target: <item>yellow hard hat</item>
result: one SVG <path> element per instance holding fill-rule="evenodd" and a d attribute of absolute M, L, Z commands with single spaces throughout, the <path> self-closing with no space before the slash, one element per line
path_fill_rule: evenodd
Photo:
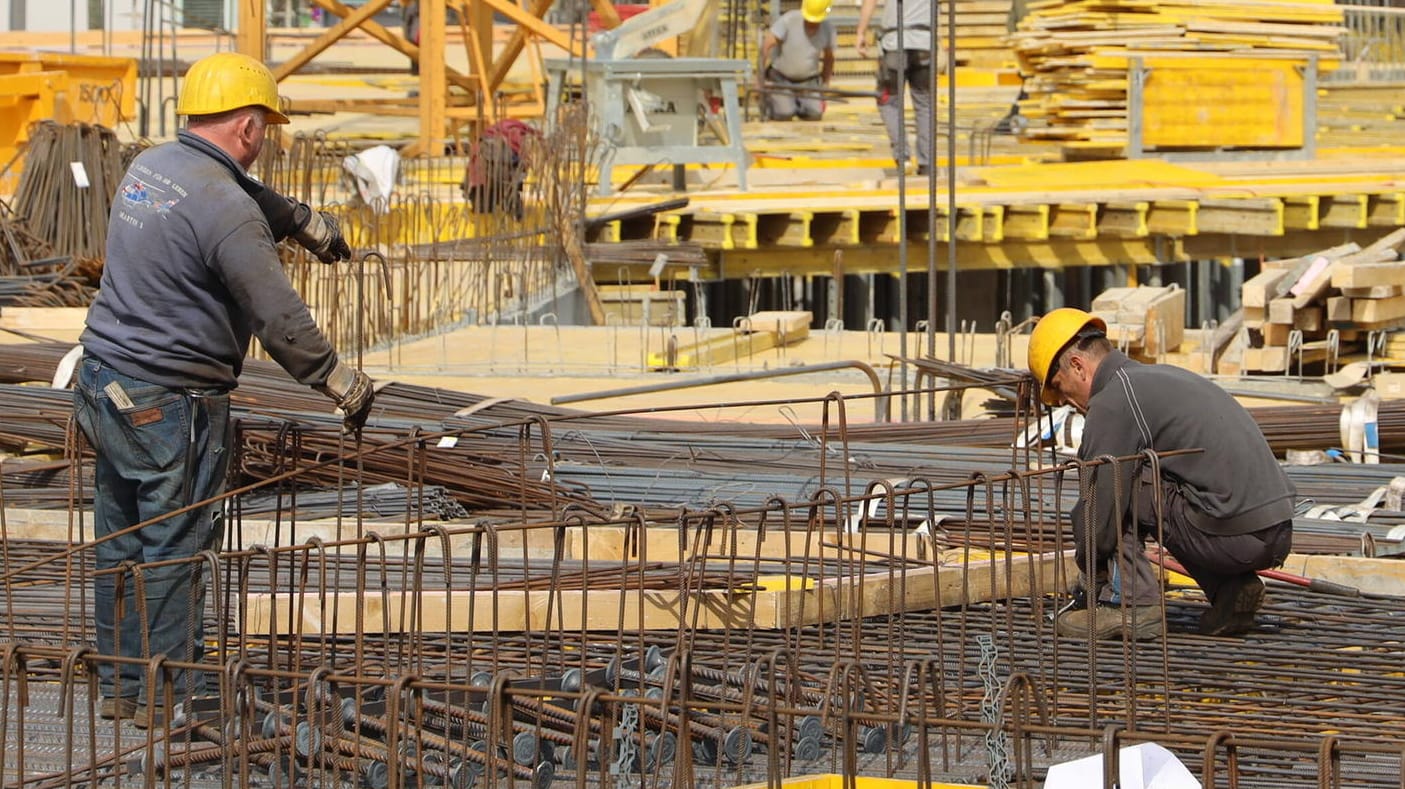
<path fill-rule="evenodd" d="M 1082 310 L 1074 308 L 1059 308 L 1045 315 L 1039 320 L 1029 340 L 1027 360 L 1029 369 L 1041 386 L 1041 398 L 1046 405 L 1056 405 L 1055 393 L 1048 385 L 1048 380 L 1053 371 L 1051 367 L 1062 351 L 1081 331 L 1090 326 L 1105 333 L 1108 326 L 1103 319 Z"/>
<path fill-rule="evenodd" d="M 221 52 L 198 60 L 190 67 L 183 82 L 176 110 L 178 115 L 195 116 L 217 114 L 244 107 L 257 106 L 266 109 L 268 123 L 286 124 L 290 119 L 279 110 L 280 105 L 276 81 L 267 66 L 251 57 L 235 52 Z"/>
<path fill-rule="evenodd" d="M 831 0 L 802 0 L 802 5 L 801 10 L 803 19 L 808 22 L 817 23 L 824 21 L 829 14 L 831 7 Z"/>

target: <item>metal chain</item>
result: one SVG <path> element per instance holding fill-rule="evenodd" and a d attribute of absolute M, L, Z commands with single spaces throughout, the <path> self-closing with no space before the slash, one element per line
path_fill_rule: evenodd
<path fill-rule="evenodd" d="M 998 725 L 1001 718 L 999 700 L 1000 684 L 995 677 L 995 668 L 997 653 L 993 638 L 988 635 L 978 635 L 977 640 L 981 653 L 978 673 L 984 687 L 984 693 L 981 705 L 981 721 L 992 725 L 985 736 L 989 768 L 989 786 L 993 789 L 1008 789 L 1009 779 L 1013 773 L 1008 754 L 1008 736 Z"/>

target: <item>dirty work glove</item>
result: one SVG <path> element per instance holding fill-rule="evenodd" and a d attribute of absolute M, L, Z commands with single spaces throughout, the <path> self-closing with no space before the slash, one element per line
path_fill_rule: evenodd
<path fill-rule="evenodd" d="M 328 212 L 309 211 L 307 221 L 291 235 L 296 241 L 326 265 L 351 258 L 351 249 L 342 236 L 337 219 Z"/>
<path fill-rule="evenodd" d="M 318 391 L 335 401 L 343 414 L 343 432 L 348 434 L 360 431 L 366 422 L 375 397 L 372 379 L 363 372 L 353 369 L 339 361 L 324 385 L 316 387 Z"/>

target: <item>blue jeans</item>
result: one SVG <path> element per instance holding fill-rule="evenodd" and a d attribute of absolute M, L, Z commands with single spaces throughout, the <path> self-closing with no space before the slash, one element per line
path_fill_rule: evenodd
<path fill-rule="evenodd" d="M 100 538 L 221 493 L 224 489 L 231 438 L 228 392 L 172 389 L 123 375 L 89 354 L 83 357 L 74 394 L 75 419 L 96 452 L 94 503 L 95 538 Z M 117 573 L 97 576 L 94 590 L 97 649 L 101 655 L 148 659 L 158 653 L 178 662 L 199 662 L 203 657 L 204 580 L 209 568 L 200 564 L 199 553 L 217 547 L 222 537 L 223 506 L 216 503 L 149 524 L 135 532 L 100 543 L 95 549 L 96 568 L 103 571 L 129 562 L 139 567 L 123 577 L 122 619 L 117 622 Z M 99 683 L 102 696 L 145 697 L 145 669 L 140 665 L 99 664 Z M 203 694 L 204 672 L 178 672 L 171 674 L 177 696 Z M 143 580 L 143 600 L 137 600 L 136 574 Z M 190 559 L 159 567 L 140 566 L 148 563 Z"/>

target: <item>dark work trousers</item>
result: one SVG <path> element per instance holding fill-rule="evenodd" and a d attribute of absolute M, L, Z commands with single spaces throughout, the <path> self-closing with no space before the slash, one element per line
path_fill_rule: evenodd
<path fill-rule="evenodd" d="M 92 356 L 83 357 L 74 394 L 75 418 L 96 453 L 94 499 L 94 537 L 107 539 L 95 547 L 95 565 L 99 571 L 130 565 L 133 572 L 123 574 L 120 608 L 116 573 L 95 576 L 94 611 L 97 648 L 101 655 L 146 660 L 158 654 L 182 663 L 200 663 L 203 657 L 204 583 L 200 553 L 218 547 L 222 534 L 222 505 L 215 503 L 150 523 L 137 531 L 113 538 L 111 534 L 218 495 L 223 490 L 232 434 L 227 392 L 170 389 L 122 374 Z M 99 686 L 102 696 L 145 697 L 145 666 L 125 661 L 117 671 L 111 661 L 98 664 Z M 175 671 L 171 679 L 178 698 L 205 693 L 204 672 Z"/>
<path fill-rule="evenodd" d="M 1186 569 L 1212 603 L 1222 588 L 1238 588 L 1239 584 L 1229 582 L 1251 576 L 1257 571 L 1281 565 L 1291 550 L 1293 524 L 1290 520 L 1250 533 L 1226 536 L 1211 534 L 1192 525 L 1186 517 L 1189 505 L 1175 482 L 1160 479 L 1162 521 L 1158 531 L 1155 496 L 1158 485 L 1150 470 L 1143 469 L 1135 496 L 1135 523 L 1130 523 L 1120 542 L 1116 576 L 1122 596 L 1132 605 L 1154 605 L 1160 602 L 1160 586 L 1150 561 L 1146 558 L 1143 543 L 1146 538 L 1158 539 L 1163 547 Z M 1115 589 L 1104 586 L 1100 597 L 1105 601 L 1114 599 Z"/>

